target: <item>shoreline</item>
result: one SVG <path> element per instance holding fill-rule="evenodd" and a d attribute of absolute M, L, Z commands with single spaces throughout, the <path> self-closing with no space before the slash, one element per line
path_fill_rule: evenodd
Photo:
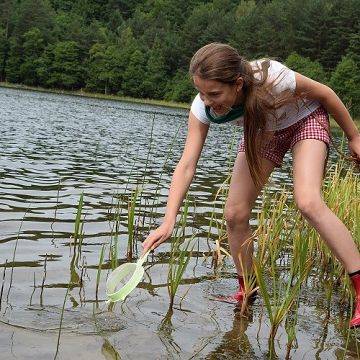
<path fill-rule="evenodd" d="M 179 109 L 190 110 L 190 104 L 174 102 L 170 101 L 150 99 L 127 97 L 128 96 L 108 95 L 99 93 L 87 92 L 80 90 L 75 91 L 69 90 L 52 89 L 48 88 L 38 87 L 34 87 L 21 84 L 16 84 L 5 82 L 0 82 L 0 87 L 18 90 L 33 91 L 45 93 L 50 93 L 54 94 L 76 96 L 81 97 L 98 99 L 103 100 L 110 100 L 122 102 L 134 103 L 141 104 L 158 106 L 162 107 L 175 108 Z M 334 119 L 330 117 L 330 124 L 332 128 L 341 129 Z M 360 119 L 354 118 L 354 121 L 358 128 L 360 128 Z"/>
<path fill-rule="evenodd" d="M 18 90 L 33 91 L 45 93 L 50 93 L 54 94 L 75 96 L 88 98 L 92 98 L 104 100 L 112 100 L 122 102 L 126 102 L 165 107 L 182 109 L 189 110 L 191 105 L 185 103 L 181 103 L 163 100 L 148 99 L 128 97 L 127 96 L 109 95 L 98 93 L 91 92 L 87 92 L 80 90 L 64 90 L 29 86 L 21 84 L 16 84 L 5 82 L 0 82 L 0 87 Z"/>

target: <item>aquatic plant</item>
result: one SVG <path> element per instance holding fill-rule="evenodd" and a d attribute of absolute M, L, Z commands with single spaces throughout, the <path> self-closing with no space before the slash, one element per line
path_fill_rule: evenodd
<path fill-rule="evenodd" d="M 263 207 L 261 212 L 258 216 L 258 229 L 255 234 L 258 241 L 258 246 L 256 254 L 254 258 L 254 270 L 257 282 L 269 317 L 270 324 L 269 348 L 271 357 L 275 355 L 274 341 L 277 331 L 281 323 L 289 312 L 294 309 L 294 305 L 298 300 L 302 282 L 306 279 L 307 275 L 312 263 L 307 257 L 308 245 L 307 241 L 301 241 L 301 230 L 303 226 L 299 215 L 294 208 L 293 204 L 289 200 L 289 196 L 285 189 L 273 197 L 270 197 L 265 190 L 263 197 Z M 290 339 L 295 337 L 295 330 L 293 328 L 288 330 Z M 299 228 L 300 233 L 296 231 Z"/>
<path fill-rule="evenodd" d="M 278 329 L 282 321 L 286 318 L 285 328 L 288 335 L 287 356 L 289 356 L 292 344 L 296 339 L 297 310 L 299 305 L 299 298 L 302 284 L 308 279 L 311 270 L 313 276 L 318 275 L 327 276 L 334 280 L 342 278 L 343 289 L 347 299 L 350 291 L 349 282 L 343 268 L 330 251 L 319 235 L 302 217 L 285 188 L 276 195 L 271 197 L 264 191 L 261 211 L 258 216 L 258 228 L 255 234 L 257 241 L 257 249 L 254 259 L 254 270 L 263 301 L 268 314 L 271 326 L 269 340 L 270 355 L 275 357 L 275 349 L 274 340 Z M 323 191 L 324 198 L 328 205 L 348 227 L 357 241 L 359 241 L 360 227 L 360 196 L 358 176 L 355 172 L 347 169 L 341 161 L 328 171 Z"/>
<path fill-rule="evenodd" d="M 169 309 L 173 308 L 175 296 L 182 279 L 184 273 L 186 269 L 190 259 L 192 250 L 191 243 L 194 237 L 194 235 L 187 241 L 186 245 L 182 248 L 181 246 L 184 241 L 189 207 L 189 203 L 186 198 L 179 224 L 175 230 L 175 234 L 171 242 L 171 249 L 169 262 L 168 279 L 167 286 L 170 300 Z"/>
<path fill-rule="evenodd" d="M 104 259 L 105 248 L 105 244 L 103 244 L 101 249 L 99 261 L 97 272 L 96 281 L 96 292 L 95 290 L 96 299 L 98 299 L 98 293 L 100 281 L 102 267 Z"/>
<path fill-rule="evenodd" d="M 66 301 L 69 293 L 70 287 L 70 283 L 69 283 L 66 290 L 62 306 L 60 318 L 59 328 L 57 340 L 56 351 L 54 356 L 54 360 L 56 360 L 57 357 L 59 352 L 60 342 L 61 333 L 63 320 L 65 309 Z"/>
<path fill-rule="evenodd" d="M 25 212 L 20 223 L 20 225 L 17 234 L 14 248 L 13 253 L 11 265 L 11 269 L 9 285 L 7 295 L 7 303 L 9 300 L 10 292 L 12 287 L 13 279 L 13 277 L 15 262 L 16 253 L 18 245 L 20 235 L 24 220 L 28 211 L 29 211 L 30 207 L 30 205 Z"/>
<path fill-rule="evenodd" d="M 7 264 L 8 260 L 6 259 L 4 266 L 2 280 L 2 284 L 0 292 L 0 311 L 2 307 L 2 301 L 3 293 L 5 282 L 5 278 L 6 274 Z"/>
<path fill-rule="evenodd" d="M 44 272 L 41 286 L 40 299 L 40 304 L 42 307 L 43 303 L 43 293 L 46 279 L 47 273 L 47 259 L 48 255 L 46 254 L 45 253 L 44 268 Z"/>
<path fill-rule="evenodd" d="M 137 186 L 132 192 L 130 197 L 130 201 L 128 203 L 128 211 L 127 222 L 128 234 L 127 253 L 127 257 L 129 260 L 132 259 L 133 255 L 134 244 L 135 224 L 135 214 L 136 206 L 138 199 L 139 196 L 141 196 L 141 189 Z"/>
<path fill-rule="evenodd" d="M 79 260 L 81 256 L 82 242 L 83 242 L 84 234 L 83 227 L 84 229 L 84 218 L 83 220 L 82 215 L 84 200 L 84 196 L 82 192 L 81 194 L 78 203 L 76 215 L 75 219 L 74 230 L 72 237 L 69 242 L 70 250 L 71 252 L 71 246 L 73 249 L 73 253 L 72 258 L 70 262 L 70 282 L 73 286 L 77 286 L 81 285 L 80 277 L 77 272 L 75 268 L 79 268 Z"/>

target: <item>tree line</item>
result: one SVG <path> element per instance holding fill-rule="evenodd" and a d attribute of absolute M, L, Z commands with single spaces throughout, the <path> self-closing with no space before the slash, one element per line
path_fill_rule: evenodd
<path fill-rule="evenodd" d="M 216 41 L 229 43 L 248 59 L 271 57 L 286 63 L 291 68 L 319 81 L 329 84 L 342 98 L 356 116 L 360 115 L 360 0 L 276 0 L 270 1 L 240 0 L 77 0 L 0 0 L 0 80 L 33 86 L 75 90 L 79 89 L 110 94 L 188 102 L 195 93 L 188 76 L 188 64 L 194 52 L 206 43 Z"/>

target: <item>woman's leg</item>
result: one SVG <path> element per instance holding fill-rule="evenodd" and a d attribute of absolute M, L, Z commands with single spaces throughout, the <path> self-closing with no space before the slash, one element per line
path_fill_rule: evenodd
<path fill-rule="evenodd" d="M 225 208 L 225 215 L 227 226 L 228 239 L 231 253 L 239 276 L 243 274 L 244 270 L 248 271 L 252 268 L 253 240 L 248 241 L 251 236 L 249 221 L 252 207 L 261 190 L 255 186 L 251 177 L 245 153 L 239 152 L 236 159 L 233 170 L 228 197 Z M 267 180 L 275 166 L 273 162 L 266 159 L 262 159 L 262 166 Z"/>
<path fill-rule="evenodd" d="M 329 209 L 323 200 L 321 194 L 321 189 L 323 177 L 323 173 L 327 151 L 326 145 L 321 141 L 313 139 L 306 139 L 296 143 L 293 148 L 293 153 L 294 193 L 295 201 L 299 209 L 303 215 L 318 232 L 337 258 L 341 261 L 345 269 L 350 273 L 360 270 L 360 254 L 353 240 L 349 231 L 336 215 Z"/>

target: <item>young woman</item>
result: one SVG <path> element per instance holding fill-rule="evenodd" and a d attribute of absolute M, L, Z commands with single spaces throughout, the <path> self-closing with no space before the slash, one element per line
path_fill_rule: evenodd
<path fill-rule="evenodd" d="M 358 162 L 360 158 L 360 134 L 345 106 L 334 92 L 328 87 L 291 70 L 274 60 L 260 60 L 249 62 L 242 58 L 234 48 L 225 44 L 211 43 L 198 50 L 193 57 L 190 64 L 190 74 L 199 93 L 192 103 L 188 125 L 188 133 L 183 154 L 173 174 L 164 220 L 162 224 L 146 238 L 143 244 L 144 251 L 150 248 L 154 249 L 171 236 L 178 211 L 193 178 L 210 123 L 234 123 L 244 126 L 244 138 L 240 145 L 238 154 L 234 165 L 225 212 L 230 249 L 237 271 L 239 282 L 239 290 L 226 300 L 241 302 L 244 296 L 243 273 L 251 273 L 253 248 L 249 223 L 251 210 L 257 197 L 274 168 L 281 166 L 284 155 L 290 148 L 293 156 L 293 177 L 295 202 L 302 214 L 317 231 L 335 255 L 341 262 L 352 279 L 356 294 L 355 314 L 350 323 L 351 327 L 360 325 L 360 254 L 347 228 L 327 206 L 321 197 L 321 188 L 330 139 L 328 114 L 332 115 L 347 136 L 351 153 Z"/>

